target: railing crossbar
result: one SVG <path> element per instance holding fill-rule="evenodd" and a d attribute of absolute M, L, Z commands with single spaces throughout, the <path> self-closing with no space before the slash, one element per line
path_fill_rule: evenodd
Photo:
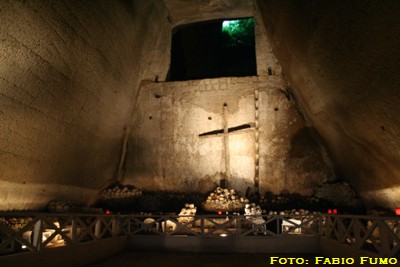
<path fill-rule="evenodd" d="M 8 214 L 0 213 L 3 218 L 28 218 L 25 222 L 17 227 L 10 220 L 8 225 L 0 223 L 0 255 L 14 253 L 25 250 L 36 251 L 51 247 L 76 245 L 84 242 L 97 241 L 122 235 L 128 236 L 143 235 L 156 235 L 170 237 L 181 235 L 199 238 L 218 238 L 228 236 L 239 238 L 267 238 L 273 236 L 277 237 L 290 235 L 323 237 L 332 240 L 336 240 L 339 244 L 351 246 L 353 249 L 375 253 L 382 256 L 399 257 L 400 247 L 400 217 L 386 217 L 388 218 L 366 216 L 334 215 L 296 216 L 291 217 L 279 215 L 268 216 L 228 215 L 200 215 L 196 216 L 158 215 L 139 216 L 133 215 L 113 215 L 57 214 L 34 214 L 12 213 Z"/>

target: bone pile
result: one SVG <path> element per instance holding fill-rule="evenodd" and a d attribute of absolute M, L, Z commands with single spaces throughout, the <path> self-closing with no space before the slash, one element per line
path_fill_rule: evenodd
<path fill-rule="evenodd" d="M 302 209 L 294 209 L 290 210 L 286 210 L 277 212 L 278 211 L 270 211 L 266 213 L 271 216 L 274 215 L 279 215 L 292 219 L 299 220 L 299 224 L 301 222 L 303 230 L 304 229 L 316 229 L 318 226 L 318 220 L 310 220 L 312 217 L 317 216 L 322 213 L 318 212 L 313 212 L 308 210 Z"/>
<path fill-rule="evenodd" d="M 105 200 L 113 199 L 132 198 L 139 197 L 143 194 L 142 193 L 139 189 L 132 187 L 134 186 L 129 186 L 118 184 L 117 184 L 112 187 L 107 188 L 101 191 L 99 195 L 99 198 Z"/>
<path fill-rule="evenodd" d="M 197 209 L 194 204 L 185 204 L 185 207 L 181 209 L 181 212 L 179 213 L 178 222 L 182 224 L 190 222 L 194 220 L 194 216 L 196 215 Z M 184 217 L 181 217 L 182 216 Z"/>
<path fill-rule="evenodd" d="M 233 189 L 224 189 L 218 186 L 207 198 L 206 202 L 203 205 L 204 209 L 208 211 L 237 211 L 242 210 L 245 204 L 249 203 L 249 200 L 241 195 L 241 194 Z"/>
<path fill-rule="evenodd" d="M 101 208 L 87 207 L 80 204 L 73 204 L 71 201 L 67 200 L 52 200 L 47 204 L 47 209 L 49 212 L 58 213 L 76 212 L 81 213 L 103 213 L 103 211 Z"/>
<path fill-rule="evenodd" d="M 349 183 L 345 182 L 336 182 L 334 183 L 326 183 L 315 189 L 315 196 L 321 199 L 324 199 L 333 203 L 333 205 L 359 209 L 362 205 L 361 200 L 358 198 L 356 193 Z"/>
<path fill-rule="evenodd" d="M 245 204 L 245 206 L 244 211 L 245 215 L 254 215 L 261 216 L 263 212 L 259 205 L 254 204 L 256 203 L 252 203 L 250 204 Z"/>
<path fill-rule="evenodd" d="M 287 204 L 289 201 L 288 197 L 279 195 L 274 195 L 272 199 L 270 201 L 270 205 L 271 204 Z M 269 202 L 264 196 L 261 196 L 260 199 L 260 204 L 267 203 Z"/>
<path fill-rule="evenodd" d="M 48 205 L 47 207 L 48 211 L 57 213 L 70 212 L 73 210 L 73 204 L 70 202 L 72 201 L 64 200 L 51 200 Z"/>
<path fill-rule="evenodd" d="M 308 210 L 302 209 L 296 210 L 298 209 L 291 209 L 293 210 L 275 211 L 270 211 L 265 213 L 268 215 L 278 215 L 285 216 L 293 218 L 307 218 L 311 217 L 315 215 L 322 214 L 319 212 L 313 212 Z"/>
<path fill-rule="evenodd" d="M 24 227 L 30 222 L 32 221 L 32 219 L 31 217 L 21 218 L 8 218 L 0 217 L 0 224 L 8 225 L 7 226 L 8 228 L 16 232 L 23 228 Z"/>
<path fill-rule="evenodd" d="M 260 198 L 259 203 L 261 207 L 275 207 L 286 208 L 290 207 L 291 204 L 296 203 L 296 205 L 300 201 L 306 205 L 307 206 L 311 206 L 318 207 L 321 200 L 318 198 L 314 196 L 308 196 L 302 197 L 299 200 L 299 196 L 287 195 L 273 195 L 268 197 L 262 196 Z"/>

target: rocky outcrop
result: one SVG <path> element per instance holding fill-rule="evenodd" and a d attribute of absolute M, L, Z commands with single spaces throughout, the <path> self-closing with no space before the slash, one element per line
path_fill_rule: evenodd
<path fill-rule="evenodd" d="M 400 6 L 397 1 L 317 1 L 271 1 L 202 0 L 196 1 L 172 0 L 105 1 L 23 1 L 3 0 L 0 6 L 0 210 L 43 209 L 50 200 L 61 198 L 85 204 L 96 198 L 99 189 L 121 178 L 145 190 L 152 190 L 208 192 L 217 186 L 225 171 L 227 159 L 221 136 L 199 138 L 201 134 L 222 129 L 222 105 L 228 104 L 229 127 L 246 126 L 243 131 L 230 134 L 231 186 L 241 190 L 255 186 L 254 177 L 257 169 L 261 191 L 270 190 L 277 194 L 286 190 L 310 196 L 320 184 L 335 180 L 335 172 L 352 185 L 367 205 L 394 208 L 400 200 L 400 139 L 399 54 L 400 40 L 399 21 Z M 255 15 L 257 77 L 224 78 L 165 84 L 169 66 L 171 36 L 174 28 L 188 23 Z"/>
<path fill-rule="evenodd" d="M 345 182 L 338 182 L 334 183 L 326 183 L 322 185 L 315 190 L 315 197 L 328 201 L 337 207 L 345 207 L 351 210 L 359 210 L 362 208 L 362 204 L 356 193 L 349 183 Z"/>
<path fill-rule="evenodd" d="M 112 179 L 119 163 L 124 132 L 128 127 L 138 88 L 143 79 L 166 76 L 168 64 L 160 64 L 160 59 L 168 61 L 168 57 L 159 57 L 155 52 L 165 52 L 156 48 L 163 37 L 167 43 L 170 29 L 164 5 L 150 1 L 18 1 L 6 0 L 0 2 L 0 182 L 0 210 L 20 209 L 43 209 L 50 199 L 64 198 L 80 202 L 88 202 L 96 197 L 98 190 Z"/>
<path fill-rule="evenodd" d="M 263 18 L 273 52 L 279 61 L 291 86 L 291 91 L 308 122 L 316 131 L 327 148 L 336 168 L 342 175 L 358 192 L 366 205 L 370 206 L 377 205 L 393 208 L 400 202 L 400 167 L 399 140 L 400 125 L 399 121 L 400 107 L 399 87 L 400 79 L 398 73 L 400 69 L 400 31 L 398 26 L 400 22 L 400 4 L 396 1 L 317 1 L 302 1 L 292 0 L 286 1 L 258 0 L 258 9 Z"/>

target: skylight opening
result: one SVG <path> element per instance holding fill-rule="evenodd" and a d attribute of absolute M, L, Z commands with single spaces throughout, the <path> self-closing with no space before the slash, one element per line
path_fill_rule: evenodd
<path fill-rule="evenodd" d="M 248 46 L 253 46 L 255 42 L 254 33 L 254 18 L 244 18 L 246 19 L 224 20 L 222 23 L 223 44 L 225 47 Z"/>

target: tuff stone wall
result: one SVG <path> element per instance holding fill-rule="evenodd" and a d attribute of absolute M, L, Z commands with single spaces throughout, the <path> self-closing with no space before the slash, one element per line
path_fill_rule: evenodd
<path fill-rule="evenodd" d="M 148 1 L 23 1 L 5 0 L 0 2 L 0 179 L 0 210 L 15 209 L 34 209 L 43 207 L 50 199 L 61 197 L 85 202 L 96 194 L 113 177 L 118 165 L 124 132 L 130 119 L 136 92 L 142 79 L 165 75 L 166 70 L 163 66 L 149 70 L 149 66 L 160 63 L 155 52 L 164 52 L 157 48 L 170 32 L 165 6 Z"/>
<path fill-rule="evenodd" d="M 379 205 L 392 208 L 397 207 L 400 200 L 400 164 L 399 160 L 400 104 L 399 90 L 400 78 L 398 74 L 400 67 L 400 31 L 398 26 L 400 22 L 400 2 L 394 1 L 257 1 L 274 52 L 287 76 L 297 101 L 308 121 L 317 131 L 324 141 L 336 167 L 347 181 L 353 185 L 368 206 Z"/>
<path fill-rule="evenodd" d="M 254 89 L 260 91 L 260 188 L 278 193 L 284 189 L 309 194 L 313 186 L 335 177 L 323 149 L 310 136 L 309 131 L 325 145 L 337 171 L 358 190 L 366 204 L 395 207 L 400 199 L 399 134 L 399 57 L 400 33 L 398 29 L 400 5 L 397 1 L 307 1 L 167 0 L 65 1 L 2 0 L 0 7 L 0 209 L 37 209 L 45 206 L 49 200 L 60 197 L 87 202 L 104 186 L 115 180 L 125 136 L 129 138 L 125 180 L 145 189 L 207 190 L 217 183 L 224 170 L 221 136 L 201 138 L 197 135 L 221 127 L 222 103 L 228 103 L 229 125 L 253 122 L 254 116 Z M 247 17 L 255 16 L 255 26 L 258 77 L 212 79 L 177 83 L 164 83 L 169 68 L 171 32 L 175 26 L 212 19 Z M 231 134 L 230 141 L 231 163 L 234 186 L 241 190 L 253 183 L 254 165 L 254 128 Z M 283 79 L 281 65 L 291 86 L 289 91 Z"/>
<path fill-rule="evenodd" d="M 143 190 L 162 190 L 208 192 L 218 186 L 221 178 L 226 174 L 225 163 L 225 152 L 223 134 L 214 134 L 200 137 L 201 134 L 223 129 L 223 104 L 227 103 L 228 113 L 227 120 L 229 128 L 249 123 L 249 128 L 229 133 L 230 186 L 243 192 L 249 187 L 254 191 L 255 157 L 255 110 L 254 91 L 259 90 L 259 106 L 260 192 L 271 191 L 278 194 L 284 191 L 310 195 L 316 187 L 323 182 L 334 179 L 334 175 L 329 162 L 324 156 L 324 152 L 311 136 L 302 116 L 297 110 L 293 101 L 285 95 L 284 90 L 286 85 L 281 76 L 259 76 L 261 77 L 223 78 L 163 83 L 146 82 L 141 85 L 138 108 L 134 120 L 135 128 L 130 136 L 124 183 L 130 183 Z"/>
<path fill-rule="evenodd" d="M 243 192 L 249 187 L 254 190 L 255 162 L 255 90 L 259 90 L 259 165 L 260 191 L 271 191 L 278 194 L 284 191 L 301 193 L 307 195 L 312 194 L 315 187 L 323 182 L 335 179 L 331 164 L 324 151 L 309 134 L 314 130 L 307 127 L 303 118 L 296 108 L 295 104 L 286 91 L 287 85 L 283 77 L 281 67 L 272 52 L 262 21 L 251 5 L 234 3 L 230 1 L 220 1 L 185 2 L 172 0 L 165 3 L 169 7 L 172 24 L 176 26 L 207 19 L 243 17 L 253 16 L 255 21 L 256 52 L 258 77 L 224 78 L 162 83 L 144 82 L 141 87 L 133 122 L 133 128 L 128 142 L 129 148 L 125 165 L 126 171 L 123 179 L 124 183 L 130 183 L 143 190 L 197 191 L 206 192 L 215 188 L 225 173 L 224 141 L 222 135 L 199 137 L 200 134 L 223 128 L 223 104 L 228 103 L 228 128 L 251 123 L 252 128 L 229 134 L 229 155 L 231 177 L 230 184 L 234 188 Z M 195 6 L 204 12 L 192 17 L 188 15 Z M 181 7 L 188 12 L 183 13 Z"/>

